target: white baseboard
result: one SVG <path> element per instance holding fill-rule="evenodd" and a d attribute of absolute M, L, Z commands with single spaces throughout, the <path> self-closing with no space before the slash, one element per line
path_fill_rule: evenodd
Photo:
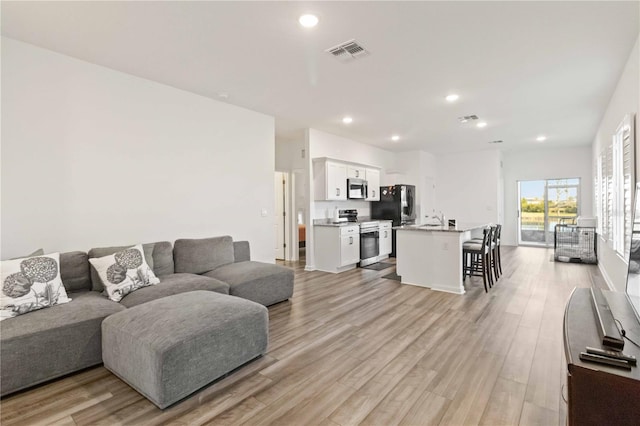
<path fill-rule="evenodd" d="M 305 265 L 304 271 L 311 272 L 315 271 L 316 270 L 315 266 L 311 265 Z"/>
<path fill-rule="evenodd" d="M 606 283 L 608 288 L 612 291 L 616 291 L 616 290 L 610 278 L 603 267 L 601 263 L 598 263 L 598 268 L 600 271 Z"/>

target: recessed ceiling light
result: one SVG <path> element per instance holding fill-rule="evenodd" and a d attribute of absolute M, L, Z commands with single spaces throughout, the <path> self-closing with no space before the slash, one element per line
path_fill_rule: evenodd
<path fill-rule="evenodd" d="M 342 119 L 342 122 L 345 124 L 349 124 L 353 122 L 353 121 L 352 117 L 346 116 Z"/>
<path fill-rule="evenodd" d="M 541 135 L 536 138 L 536 141 L 540 142 L 544 142 L 547 138 L 546 136 L 542 135 Z"/>
<path fill-rule="evenodd" d="M 447 96 L 446 97 L 445 99 L 449 102 L 454 102 L 458 100 L 459 99 L 459 95 L 455 94 L 451 94 Z"/>
<path fill-rule="evenodd" d="M 394 142 L 399 140 L 401 138 L 397 135 L 393 135 L 391 138 L 392 142 L 393 140 Z"/>
<path fill-rule="evenodd" d="M 478 128 L 483 128 L 487 126 L 487 123 L 485 122 L 479 122 L 476 124 Z"/>
<path fill-rule="evenodd" d="M 310 14 L 306 14 L 299 17 L 299 24 L 306 28 L 312 28 L 316 26 L 318 24 L 319 20 L 317 16 Z"/>

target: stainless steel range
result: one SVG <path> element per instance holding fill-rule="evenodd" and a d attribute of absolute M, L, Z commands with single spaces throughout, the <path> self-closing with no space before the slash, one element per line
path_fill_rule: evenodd
<path fill-rule="evenodd" d="M 379 253 L 379 222 L 375 221 L 376 222 L 360 222 L 360 266 L 366 266 L 377 262 Z"/>
<path fill-rule="evenodd" d="M 353 209 L 348 210 L 340 210 L 339 214 L 341 218 L 346 218 L 348 222 L 355 222 L 359 224 L 360 228 L 360 261 L 359 266 L 366 266 L 377 262 L 379 253 L 379 221 L 367 221 L 359 222 L 357 216 L 357 210 Z"/>

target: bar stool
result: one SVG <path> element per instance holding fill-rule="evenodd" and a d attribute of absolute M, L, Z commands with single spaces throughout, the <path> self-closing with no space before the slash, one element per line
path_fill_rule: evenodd
<path fill-rule="evenodd" d="M 500 249 L 500 245 L 501 225 L 497 223 L 496 228 L 496 237 L 494 238 L 495 244 L 494 252 L 494 256 L 496 260 L 497 266 L 498 271 L 499 269 L 499 275 L 502 275 L 501 260 Z"/>
<path fill-rule="evenodd" d="M 501 225 L 497 224 L 492 227 L 493 232 L 491 244 L 491 257 L 490 262 L 491 268 L 495 277 L 496 282 L 502 274 L 501 264 L 500 249 L 500 243 Z M 482 242 L 482 238 L 477 237 L 470 240 L 469 241 L 480 243 Z"/>
<path fill-rule="evenodd" d="M 493 279 L 490 266 L 491 262 L 491 245 L 493 236 L 492 227 L 486 227 L 483 231 L 483 238 L 481 242 L 471 240 L 463 243 L 463 282 L 467 276 L 482 276 L 484 285 L 485 292 L 488 292 L 487 283 L 491 289 L 493 283 Z"/>

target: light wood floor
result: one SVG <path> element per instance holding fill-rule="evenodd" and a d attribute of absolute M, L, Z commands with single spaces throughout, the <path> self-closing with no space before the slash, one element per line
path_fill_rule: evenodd
<path fill-rule="evenodd" d="M 302 265 L 290 265 L 296 269 L 295 292 L 292 300 L 270 308 L 270 340 L 268 354 L 163 412 L 102 367 L 97 367 L 4 399 L 0 404 L 2 426 L 53 423 L 60 425 L 117 424 L 172 424 L 183 425 L 210 424 L 348 425 L 363 424 L 394 425 L 468 425 L 564 424 L 567 412 L 561 395 L 564 382 L 562 324 L 564 304 L 574 286 L 604 285 L 596 266 L 550 262 L 551 250 L 503 247 L 504 276 L 486 295 L 478 278 L 467 281 L 467 294 L 459 296 L 406 285 L 380 277 L 394 271 L 394 267 L 379 271 L 358 269 L 337 275 L 302 271 Z"/>

